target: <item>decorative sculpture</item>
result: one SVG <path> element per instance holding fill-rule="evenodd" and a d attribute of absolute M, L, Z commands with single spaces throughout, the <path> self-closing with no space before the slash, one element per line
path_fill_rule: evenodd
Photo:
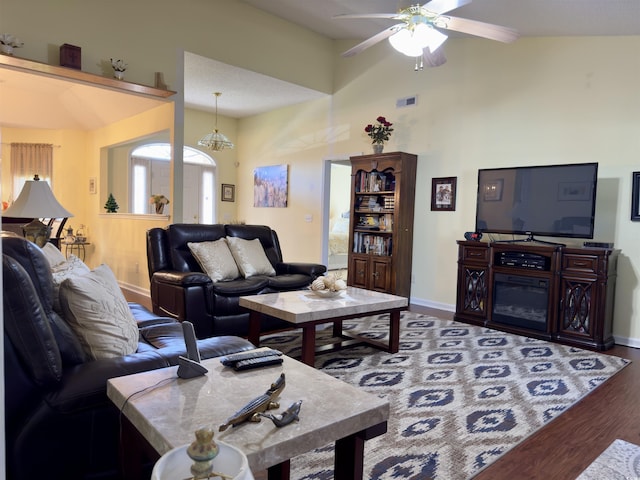
<path fill-rule="evenodd" d="M 270 409 L 279 408 L 279 403 L 274 401 L 286 386 L 285 375 L 283 372 L 279 378 L 275 381 L 265 393 L 252 400 L 241 409 L 228 418 L 226 422 L 218 428 L 220 432 L 224 431 L 230 426 L 235 426 L 245 421 L 260 422 L 260 414 Z"/>

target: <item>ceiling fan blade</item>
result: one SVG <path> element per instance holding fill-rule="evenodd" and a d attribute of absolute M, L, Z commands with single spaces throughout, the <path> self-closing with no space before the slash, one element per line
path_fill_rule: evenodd
<path fill-rule="evenodd" d="M 437 67 L 442 65 L 446 63 L 446 59 L 443 53 L 441 48 L 437 49 L 435 52 L 431 52 L 429 48 L 424 48 L 423 53 L 424 65 L 428 67 Z"/>
<path fill-rule="evenodd" d="M 442 14 L 453 10 L 468 4 L 473 0 L 432 0 L 421 6 L 429 11 L 438 14 Z"/>
<path fill-rule="evenodd" d="M 469 34 L 486 38 L 506 43 L 510 43 L 519 38 L 519 34 L 515 29 L 468 19 L 449 16 L 439 16 L 433 24 L 437 27 Z"/>
<path fill-rule="evenodd" d="M 342 53 L 342 57 L 350 57 L 357 54 L 390 36 L 403 26 L 403 24 L 396 24 L 386 29 L 375 35 L 360 43 L 348 50 Z"/>
<path fill-rule="evenodd" d="M 387 19 L 385 18 L 394 19 L 399 15 L 396 13 L 370 13 L 368 14 L 341 14 L 333 16 L 333 18 L 338 19 L 344 19 L 371 18 L 378 18 Z"/>

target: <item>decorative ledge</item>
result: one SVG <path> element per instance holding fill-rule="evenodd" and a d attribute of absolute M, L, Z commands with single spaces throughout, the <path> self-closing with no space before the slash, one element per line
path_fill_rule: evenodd
<path fill-rule="evenodd" d="M 86 83 L 92 85 L 105 87 L 121 91 L 127 93 L 141 94 L 157 98 L 167 98 L 175 94 L 175 91 L 167 90 L 106 77 L 66 67 L 56 66 L 8 55 L 0 55 L 0 65 L 29 73 L 37 73 L 68 80 Z"/>
<path fill-rule="evenodd" d="M 100 218 L 115 218 L 119 220 L 148 220 L 169 221 L 171 215 L 155 214 L 145 214 L 123 213 L 102 213 L 97 216 Z"/>

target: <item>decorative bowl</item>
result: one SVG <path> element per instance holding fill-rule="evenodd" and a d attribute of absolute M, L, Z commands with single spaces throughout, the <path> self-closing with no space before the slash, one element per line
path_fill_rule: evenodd
<path fill-rule="evenodd" d="M 335 291 L 327 289 L 322 289 L 324 290 L 310 290 L 312 293 L 320 297 L 325 298 L 334 298 L 339 296 L 342 295 L 345 290 L 335 290 Z"/>

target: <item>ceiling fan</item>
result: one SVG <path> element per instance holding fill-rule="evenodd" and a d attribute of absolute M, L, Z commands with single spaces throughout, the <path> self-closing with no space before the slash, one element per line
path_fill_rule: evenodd
<path fill-rule="evenodd" d="M 439 30 L 451 30 L 508 43 L 515 41 L 519 36 L 518 32 L 514 29 L 459 17 L 455 17 L 443 14 L 468 4 L 473 0 L 432 0 L 422 5 L 414 5 L 394 13 L 348 14 L 338 15 L 334 17 L 342 19 L 365 18 L 371 18 L 399 20 L 401 22 L 393 25 L 344 52 L 342 56 L 349 57 L 359 53 L 366 49 L 387 38 L 395 49 L 408 56 L 416 57 L 416 70 L 424 68 L 424 64 L 430 67 L 435 67 L 447 62 L 439 47 L 449 37 Z"/>

